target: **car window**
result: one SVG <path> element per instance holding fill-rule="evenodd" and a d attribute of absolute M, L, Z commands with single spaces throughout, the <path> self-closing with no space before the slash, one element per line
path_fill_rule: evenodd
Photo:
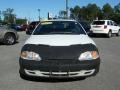
<path fill-rule="evenodd" d="M 109 24 L 114 25 L 112 21 L 109 22 L 111 23 Z"/>
<path fill-rule="evenodd" d="M 114 21 L 114 26 L 119 26 L 115 23 Z"/>
<path fill-rule="evenodd" d="M 111 25 L 109 20 L 108 22 L 107 20 L 107 25 Z"/>
<path fill-rule="evenodd" d="M 41 22 L 40 26 L 39 24 L 38 26 L 34 32 L 33 35 L 37 35 L 48 34 L 86 34 L 80 25 L 81 24 L 79 24 L 75 22 L 72 22 L 68 21 L 70 22 L 66 21 L 54 21 L 50 22 Z"/>
<path fill-rule="evenodd" d="M 39 23 L 39 21 L 35 21 L 37 22 L 31 22 L 29 25 L 28 29 L 30 30 L 34 30 L 35 28 Z"/>
<path fill-rule="evenodd" d="M 91 24 L 96 25 L 104 25 L 105 23 L 105 21 L 93 21 L 93 23 Z"/>

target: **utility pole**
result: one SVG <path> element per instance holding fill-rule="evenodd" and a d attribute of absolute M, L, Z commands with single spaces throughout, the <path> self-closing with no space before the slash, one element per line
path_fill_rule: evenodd
<path fill-rule="evenodd" d="M 68 20 L 68 0 L 66 0 L 66 17 Z"/>
<path fill-rule="evenodd" d="M 39 22 L 41 17 L 40 16 L 40 9 L 38 9 L 39 17 Z"/>

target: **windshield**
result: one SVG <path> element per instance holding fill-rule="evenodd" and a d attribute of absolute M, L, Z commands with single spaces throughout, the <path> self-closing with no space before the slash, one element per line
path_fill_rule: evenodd
<path fill-rule="evenodd" d="M 86 34 L 82 28 L 78 23 L 70 21 L 48 21 L 50 22 L 46 21 L 48 22 L 41 22 L 36 29 L 33 34 L 34 35 L 51 34 Z"/>
<path fill-rule="evenodd" d="M 105 21 L 95 21 L 91 24 L 96 25 L 101 25 L 105 24 Z"/>

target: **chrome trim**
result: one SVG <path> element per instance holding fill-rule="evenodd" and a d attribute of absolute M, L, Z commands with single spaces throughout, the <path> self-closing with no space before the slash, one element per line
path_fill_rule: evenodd
<path fill-rule="evenodd" d="M 26 74 L 31 76 L 35 76 L 46 77 L 74 77 L 83 76 L 87 76 L 92 75 L 95 71 L 95 69 L 89 70 L 83 70 L 75 72 L 45 72 L 37 70 L 30 70 L 24 69 Z"/>

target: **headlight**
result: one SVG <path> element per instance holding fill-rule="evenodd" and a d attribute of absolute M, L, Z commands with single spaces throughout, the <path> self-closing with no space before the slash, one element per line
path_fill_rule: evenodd
<path fill-rule="evenodd" d="M 80 61 L 89 60 L 97 59 L 99 56 L 98 52 L 96 51 L 89 51 L 82 53 L 79 57 L 79 59 Z"/>
<path fill-rule="evenodd" d="M 31 60 L 35 60 L 40 61 L 41 60 L 41 56 L 40 58 L 39 54 L 36 53 L 31 51 L 22 51 L 21 53 L 21 57 L 22 59 Z"/>

